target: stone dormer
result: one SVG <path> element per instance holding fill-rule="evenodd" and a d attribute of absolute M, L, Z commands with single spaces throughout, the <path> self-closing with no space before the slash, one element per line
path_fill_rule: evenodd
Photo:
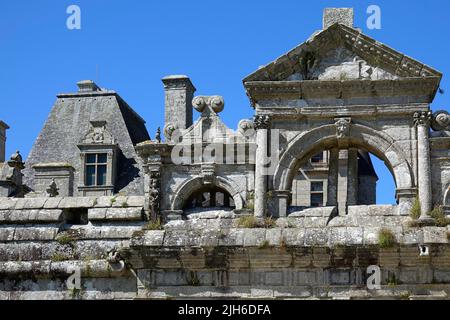
<path fill-rule="evenodd" d="M 52 178 L 55 178 L 56 184 L 61 184 L 57 177 L 52 177 L 47 174 L 51 171 L 56 172 L 63 169 L 53 168 L 49 169 L 41 167 L 50 164 L 65 163 L 73 168 L 73 178 L 68 179 L 72 185 L 66 188 L 64 182 L 60 187 L 60 193 L 66 194 L 75 196 L 87 194 L 83 188 L 85 184 L 85 163 L 82 156 L 102 149 L 102 153 L 113 154 L 110 161 L 105 161 L 111 168 L 108 180 L 108 190 L 103 193 L 108 195 L 115 192 L 124 192 L 138 195 L 143 192 L 143 181 L 140 164 L 134 148 L 137 144 L 150 138 L 145 126 L 145 121 L 114 91 L 101 88 L 91 80 L 77 82 L 78 92 L 58 94 L 55 104 L 26 161 L 25 180 L 29 187 L 44 192 Z M 45 186 L 40 184 L 42 179 L 38 175 L 46 180 Z M 115 178 L 115 168 L 121 173 Z M 72 173 L 70 169 L 66 172 L 69 177 Z"/>

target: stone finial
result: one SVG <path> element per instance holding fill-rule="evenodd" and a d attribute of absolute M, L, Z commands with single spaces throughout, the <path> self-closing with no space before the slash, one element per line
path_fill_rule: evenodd
<path fill-rule="evenodd" d="M 161 128 L 159 127 L 158 126 L 155 137 L 156 142 L 161 143 Z"/>
<path fill-rule="evenodd" d="M 78 81 L 77 85 L 79 89 L 79 92 L 89 92 L 100 91 L 100 88 L 96 85 L 94 81 L 90 80 L 88 80 Z"/>
<path fill-rule="evenodd" d="M 59 194 L 59 188 L 58 188 L 56 183 L 54 179 L 52 179 L 52 181 L 46 190 L 48 197 L 57 197 Z"/>
<path fill-rule="evenodd" d="M 323 30 L 324 30 L 328 28 L 332 25 L 336 23 L 339 23 L 345 25 L 349 27 L 353 27 L 354 21 L 354 13 L 353 8 L 326 8 L 324 9 L 323 18 Z"/>
<path fill-rule="evenodd" d="M 221 112 L 224 108 L 224 101 L 223 97 L 219 96 L 198 96 L 193 99 L 192 103 L 194 108 L 199 112 L 203 113 L 206 109 L 212 110 L 216 114 Z"/>

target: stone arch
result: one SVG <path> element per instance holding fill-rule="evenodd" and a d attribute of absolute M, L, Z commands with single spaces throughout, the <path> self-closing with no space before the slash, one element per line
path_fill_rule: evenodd
<path fill-rule="evenodd" d="M 446 207 L 450 207 L 450 184 L 449 184 L 446 189 L 445 194 L 444 192 L 443 205 Z"/>
<path fill-rule="evenodd" d="M 358 147 L 372 153 L 384 161 L 394 178 L 397 190 L 409 190 L 415 187 L 414 176 L 410 166 L 403 152 L 399 147 L 395 145 L 395 140 L 387 134 L 381 131 L 378 131 L 363 125 L 352 123 L 349 130 L 348 135 L 342 138 L 338 138 L 335 124 L 325 125 L 300 134 L 295 137 L 282 155 L 275 171 L 272 183 L 273 190 L 291 190 L 294 176 L 296 172 L 302 164 L 319 151 L 336 147 Z"/>
<path fill-rule="evenodd" d="M 180 186 L 176 192 L 171 204 L 171 210 L 183 210 L 183 206 L 186 200 L 194 193 L 200 189 L 205 185 L 203 177 L 196 177 L 186 181 Z M 213 180 L 212 185 L 223 189 L 227 191 L 233 199 L 236 209 L 242 209 L 244 204 L 243 199 L 236 184 L 228 179 L 218 176 Z"/>

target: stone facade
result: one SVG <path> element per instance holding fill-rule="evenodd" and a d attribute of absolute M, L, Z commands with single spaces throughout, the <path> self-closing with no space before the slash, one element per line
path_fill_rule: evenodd
<path fill-rule="evenodd" d="M 187 76 L 169 76 L 162 79 L 165 92 L 165 123 L 152 140 L 146 130 L 144 121 L 116 92 L 99 88 L 93 81 L 80 81 L 76 93 L 60 94 L 26 161 L 17 152 L 6 162 L 4 156 L 5 124 L 0 121 L 0 299 L 161 299 L 184 298 L 317 298 L 336 299 L 423 298 L 446 299 L 450 293 L 450 248 L 449 243 L 450 183 L 450 115 L 444 111 L 431 112 L 430 105 L 439 87 L 441 73 L 366 36 L 353 26 L 353 9 L 325 9 L 323 28 L 305 42 L 245 78 L 243 84 L 255 112 L 255 118 L 240 120 L 235 130 L 228 128 L 219 117 L 225 108 L 225 99 L 217 95 L 194 97 L 195 87 Z M 384 161 L 395 181 L 397 204 L 376 206 L 376 176 L 369 153 Z M 371 290 L 366 283 L 374 266 L 380 270 L 380 287 Z M 78 274 L 81 287 L 66 282 L 68 278 Z M 193 108 L 201 114 L 193 122 Z"/>

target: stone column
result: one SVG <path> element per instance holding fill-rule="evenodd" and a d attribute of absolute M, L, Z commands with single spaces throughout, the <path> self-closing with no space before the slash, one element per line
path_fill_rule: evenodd
<path fill-rule="evenodd" d="M 347 205 L 357 205 L 358 199 L 358 150 L 354 148 L 350 148 L 348 152 L 348 164 L 347 199 Z"/>
<path fill-rule="evenodd" d="M 430 157 L 429 132 L 429 128 L 432 115 L 430 111 L 424 111 L 414 113 L 414 122 L 417 128 L 417 144 L 418 166 L 418 195 L 421 206 L 421 215 L 419 219 L 425 222 L 434 220 L 428 215 L 432 208 L 431 172 Z"/>
<path fill-rule="evenodd" d="M 338 169 L 339 173 L 338 178 L 338 207 L 339 215 L 347 215 L 348 193 L 348 150 L 339 150 L 339 160 Z"/>
<path fill-rule="evenodd" d="M 256 144 L 257 148 L 256 150 L 255 173 L 255 186 L 254 209 L 254 215 L 257 217 L 264 217 L 265 213 L 266 196 L 267 188 L 267 174 L 265 166 L 267 158 L 268 138 L 268 130 L 270 126 L 270 117 L 266 115 L 257 115 L 254 119 L 256 133 Z"/>
<path fill-rule="evenodd" d="M 338 179 L 339 167 L 339 148 L 334 148 L 329 151 L 329 158 L 328 162 L 329 170 L 328 174 L 327 191 L 327 206 L 337 206 Z"/>

